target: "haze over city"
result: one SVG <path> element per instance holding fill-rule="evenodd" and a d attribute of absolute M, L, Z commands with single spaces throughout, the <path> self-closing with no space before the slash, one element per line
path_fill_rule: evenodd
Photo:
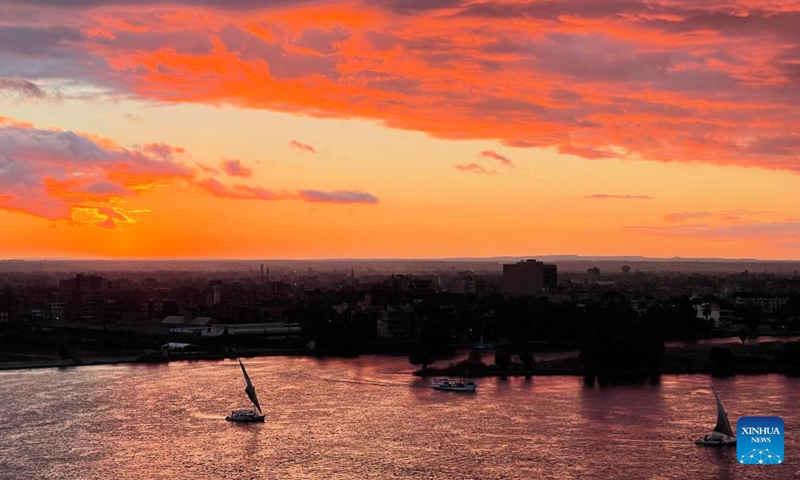
<path fill-rule="evenodd" d="M 781 259 L 800 257 L 797 160 L 799 152 L 798 5 L 794 1 L 671 2 L 493 2 L 191 1 L 173 2 L 6 0 L 0 4 L 0 253 L 5 258 L 434 258 L 579 254 Z"/>

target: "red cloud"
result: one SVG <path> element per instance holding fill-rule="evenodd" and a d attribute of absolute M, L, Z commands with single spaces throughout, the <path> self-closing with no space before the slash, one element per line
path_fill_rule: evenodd
<path fill-rule="evenodd" d="M 481 151 L 480 156 L 485 157 L 491 158 L 497 161 L 503 165 L 511 167 L 513 164 L 508 158 L 492 150 Z"/>
<path fill-rule="evenodd" d="M 493 170 L 488 170 L 481 166 L 475 163 L 470 163 L 468 164 L 457 164 L 455 167 L 459 170 L 465 172 L 469 172 L 481 174 L 496 174 L 497 172 Z"/>
<path fill-rule="evenodd" d="M 307 144 L 300 142 L 296 140 L 291 140 L 290 143 L 290 147 L 303 151 L 311 153 L 317 153 L 315 149 L 311 146 Z"/>
<path fill-rule="evenodd" d="M 79 223 L 103 223 L 107 227 L 122 223 L 135 223 L 135 219 L 124 213 L 114 200 L 135 195 L 152 187 L 170 184 L 193 175 L 192 171 L 183 165 L 172 160 L 172 153 L 183 150 L 163 144 L 151 144 L 138 149 L 121 147 L 109 140 L 81 133 L 39 129 L 11 121 L 4 121 L 5 126 L 0 126 L 0 191 L 4 192 L 0 200 L 0 209 L 24 212 L 37 216 L 54 220 L 73 220 Z"/>
<path fill-rule="evenodd" d="M 237 159 L 230 159 L 232 160 L 227 160 L 222 163 L 222 168 L 225 173 L 230 176 L 245 177 L 250 177 L 252 174 L 252 170 L 246 167 Z"/>
<path fill-rule="evenodd" d="M 230 4 L 176 0 L 180 7 L 171 14 L 127 1 L 111 1 L 96 9 L 96 2 L 16 1 L 4 13 L 5 25 L 18 23 L 26 27 L 2 27 L 3 44 L 10 47 L 0 52 L 0 65 L 41 81 L 78 81 L 104 89 L 158 102 L 224 104 L 326 117 L 373 119 L 393 128 L 422 131 L 440 138 L 498 140 L 509 146 L 553 148 L 562 153 L 593 159 L 617 158 L 753 166 L 798 172 L 800 104 L 799 12 L 795 0 L 724 2 L 668 1 L 544 2 L 536 0 L 477 2 L 462 0 L 431 2 L 395 0 L 358 5 L 339 0 L 321 3 L 236 1 Z M 34 91 L 23 80 L 13 82 L 13 91 Z M 308 152 L 300 142 L 292 141 L 291 146 Z"/>
<path fill-rule="evenodd" d="M 296 193 L 288 192 L 275 192 L 259 187 L 252 187 L 239 184 L 231 186 L 226 186 L 213 179 L 206 179 L 196 183 L 201 187 L 217 197 L 224 198 L 251 200 L 303 200 L 309 202 L 338 203 L 378 203 L 379 199 L 371 194 L 359 191 L 336 191 L 302 190 Z"/>
<path fill-rule="evenodd" d="M 252 187 L 244 185 L 235 185 L 228 187 L 213 179 L 207 179 L 196 182 L 199 186 L 208 191 L 217 197 L 226 198 L 256 200 L 276 200 L 292 197 L 286 194 L 277 194 L 269 190 L 259 187 Z"/>

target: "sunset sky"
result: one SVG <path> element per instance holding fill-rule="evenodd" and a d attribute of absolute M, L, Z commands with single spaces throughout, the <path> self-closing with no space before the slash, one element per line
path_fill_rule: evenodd
<path fill-rule="evenodd" d="M 121 0 L 0 0 L 0 258 L 185 258 L 476 257 L 502 255 L 572 254 L 797 259 L 800 253 L 800 1 L 578 0 L 463 1 L 459 0 L 188 0 L 168 2 Z"/>

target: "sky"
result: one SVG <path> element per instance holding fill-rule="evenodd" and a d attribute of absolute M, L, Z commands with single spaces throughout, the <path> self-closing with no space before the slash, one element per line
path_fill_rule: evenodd
<path fill-rule="evenodd" d="M 172 0 L 0 0 L 0 258 L 419 258 L 554 254 L 800 259 L 800 0 L 706 0 L 513 0 Z"/>

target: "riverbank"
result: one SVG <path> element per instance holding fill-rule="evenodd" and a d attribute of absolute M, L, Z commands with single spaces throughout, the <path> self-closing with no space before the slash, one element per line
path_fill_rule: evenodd
<path fill-rule="evenodd" d="M 800 365 L 787 354 L 788 346 L 796 346 L 795 350 L 800 350 L 800 342 L 782 342 L 777 341 L 748 344 L 726 344 L 722 346 L 699 342 L 667 346 L 658 371 L 635 370 L 604 372 L 603 375 L 647 377 L 662 374 L 705 374 L 719 376 L 761 374 L 780 374 L 800 376 Z M 36 369 L 41 368 L 62 368 L 97 365 L 130 364 L 155 364 L 179 361 L 195 361 L 278 356 L 321 356 L 321 352 L 302 348 L 240 348 L 228 349 L 224 352 L 197 352 L 164 356 L 158 353 L 135 356 L 90 356 L 71 358 L 32 358 L 20 360 L 0 361 L 0 370 Z M 486 363 L 468 359 L 441 367 L 432 367 L 415 371 L 414 375 L 422 377 L 457 376 L 481 377 L 530 376 L 575 376 L 598 375 L 581 364 L 577 353 L 564 358 L 533 362 L 529 367 L 513 359 L 505 368 L 489 362 L 494 360 L 494 355 L 486 353 Z M 729 352 L 723 365 L 712 360 L 712 350 Z"/>
<path fill-rule="evenodd" d="M 182 354 L 172 354 L 164 356 L 157 354 L 134 356 L 127 356 L 87 357 L 60 359 L 34 359 L 14 361 L 0 361 L 0 370 L 14 370 L 48 368 L 61 368 L 100 365 L 127 364 L 160 364 L 181 361 L 195 361 L 261 357 L 282 356 L 311 356 L 315 354 L 313 351 L 305 349 L 250 349 L 244 350 L 231 351 L 224 353 L 207 353 L 201 352 Z"/>
<path fill-rule="evenodd" d="M 415 371 L 414 375 L 422 377 L 467 376 L 472 378 L 487 377 L 567 375 L 587 376 L 592 375 L 606 376 L 623 378 L 627 377 L 646 378 L 663 374 L 706 374 L 716 376 L 722 376 L 762 374 L 783 374 L 793 376 L 800 376 L 800 368 L 796 356 L 800 346 L 799 342 L 763 342 L 765 343 L 716 345 L 704 343 L 690 343 L 666 348 L 660 366 L 657 370 L 642 370 L 634 366 L 630 369 L 599 372 L 595 369 L 588 368 L 582 364 L 578 355 L 560 359 L 536 362 L 529 366 L 513 361 L 504 368 L 494 364 L 469 359 L 442 367 L 431 367 Z M 793 357 L 791 351 L 795 352 Z"/>

